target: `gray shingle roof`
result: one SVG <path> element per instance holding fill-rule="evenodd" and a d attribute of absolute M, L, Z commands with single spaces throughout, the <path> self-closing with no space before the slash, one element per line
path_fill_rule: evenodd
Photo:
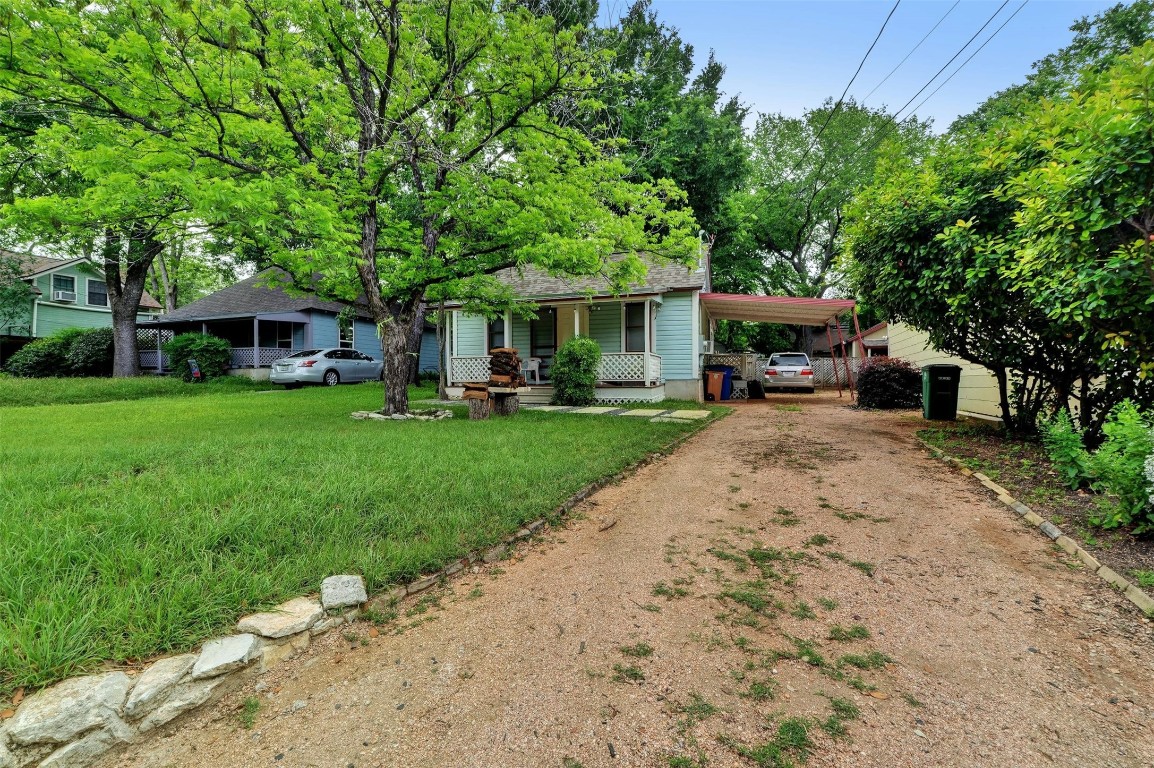
<path fill-rule="evenodd" d="M 11 257 L 15 257 L 22 260 L 22 277 L 26 279 L 33 278 L 56 269 L 88 261 L 85 257 L 80 257 L 68 259 L 53 257 L 40 257 L 29 254 L 23 254 L 0 250 L 0 254 Z M 146 291 L 143 294 L 139 303 L 140 307 L 151 309 L 162 309 L 160 303 Z M 42 292 L 33 284 L 32 288 L 34 293 L 41 294 Z M 103 274 L 97 265 L 92 266 L 99 272 Z"/>
<path fill-rule="evenodd" d="M 614 292 L 604 277 L 554 277 L 535 267 L 528 266 L 521 269 L 509 268 L 495 273 L 495 277 L 512 288 L 518 296 L 531 299 L 587 296 L 613 296 Z M 643 282 L 630 287 L 624 292 L 628 294 L 659 293 L 680 290 L 700 290 L 705 286 L 706 271 L 687 268 L 680 264 L 657 264 L 646 258 L 648 272 Z"/>
<path fill-rule="evenodd" d="M 162 316 L 160 322 L 189 321 L 251 316 L 258 314 L 295 312 L 313 310 L 340 313 L 346 306 L 339 302 L 322 300 L 313 295 L 293 296 L 269 282 L 282 282 L 287 288 L 292 284 L 286 273 L 276 268 L 271 268 Z"/>

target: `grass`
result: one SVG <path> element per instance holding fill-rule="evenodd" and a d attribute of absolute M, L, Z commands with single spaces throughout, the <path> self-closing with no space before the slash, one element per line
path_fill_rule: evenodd
<path fill-rule="evenodd" d="M 853 624 L 848 629 L 839 625 L 835 625 L 829 629 L 829 639 L 840 642 L 845 642 L 862 639 L 868 639 L 871 635 L 868 629 L 864 626 L 860 624 Z"/>
<path fill-rule="evenodd" d="M 613 665 L 614 674 L 612 680 L 615 682 L 639 682 L 645 680 L 645 674 L 639 667 L 632 665 L 627 666 L 619 663 Z"/>
<path fill-rule="evenodd" d="M 618 649 L 623 655 L 639 658 L 646 658 L 652 655 L 655 649 L 643 641 L 631 646 L 623 646 Z"/>
<path fill-rule="evenodd" d="M 244 700 L 238 716 L 241 727 L 247 730 L 251 730 L 254 726 L 261 706 L 260 700 L 255 697 L 249 697 Z"/>
<path fill-rule="evenodd" d="M 176 377 L 145 376 L 133 378 L 54 378 L 34 379 L 0 376 L 0 408 L 93 403 L 136 400 L 163 397 L 188 397 L 252 392 L 281 388 L 266 382 L 257 382 L 241 376 L 230 376 L 210 380 L 202 384 L 187 383 Z"/>
<path fill-rule="evenodd" d="M 204 639 L 226 631 L 241 615 L 314 590 L 331 573 L 362 573 L 371 592 L 431 571 L 473 549 L 490 546 L 526 522 L 550 513 L 573 493 L 595 479 L 617 472 L 698 425 L 522 412 L 513 417 L 474 422 L 461 417 L 439 422 L 352 421 L 349 412 L 379 407 L 383 395 L 379 383 L 278 393 L 155 397 L 126 402 L 0 409 L 6 440 L 0 448 L 5 493 L 0 496 L 0 698 L 19 687 L 36 688 L 109 662 L 124 663 L 191 648 Z"/>

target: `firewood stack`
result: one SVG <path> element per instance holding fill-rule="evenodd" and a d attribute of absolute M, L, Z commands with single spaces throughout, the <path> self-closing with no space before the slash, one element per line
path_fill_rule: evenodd
<path fill-rule="evenodd" d="M 510 348 L 499 348 L 490 350 L 490 376 L 489 387 L 512 388 L 522 387 L 526 384 L 522 371 L 522 365 L 516 349 Z"/>

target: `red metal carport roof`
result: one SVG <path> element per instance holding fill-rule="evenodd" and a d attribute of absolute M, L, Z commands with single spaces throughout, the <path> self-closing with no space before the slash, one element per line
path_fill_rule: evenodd
<path fill-rule="evenodd" d="M 711 318 L 797 325 L 813 325 L 822 326 L 836 319 L 838 315 L 854 309 L 855 301 L 848 299 L 829 299 L 713 293 L 701 293 L 701 300 Z"/>

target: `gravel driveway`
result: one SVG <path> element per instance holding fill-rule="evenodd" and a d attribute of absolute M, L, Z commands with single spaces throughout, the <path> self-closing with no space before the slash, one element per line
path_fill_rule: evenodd
<path fill-rule="evenodd" d="M 107 760 L 104 765 L 212 768 L 218 766 L 558 766 L 772 766 L 807 756 L 810 766 L 1154 766 L 1154 628 L 1132 608 L 967 478 L 930 459 L 911 439 L 921 420 L 909 414 L 858 413 L 833 394 L 745 403 L 667 458 L 596 494 L 570 523 L 497 564 L 457 579 L 442 591 L 402 603 L 397 621 L 378 627 L 365 622 L 318 640 L 305 653 L 154 739 Z M 262 701 L 251 730 L 239 725 L 245 698 Z"/>

